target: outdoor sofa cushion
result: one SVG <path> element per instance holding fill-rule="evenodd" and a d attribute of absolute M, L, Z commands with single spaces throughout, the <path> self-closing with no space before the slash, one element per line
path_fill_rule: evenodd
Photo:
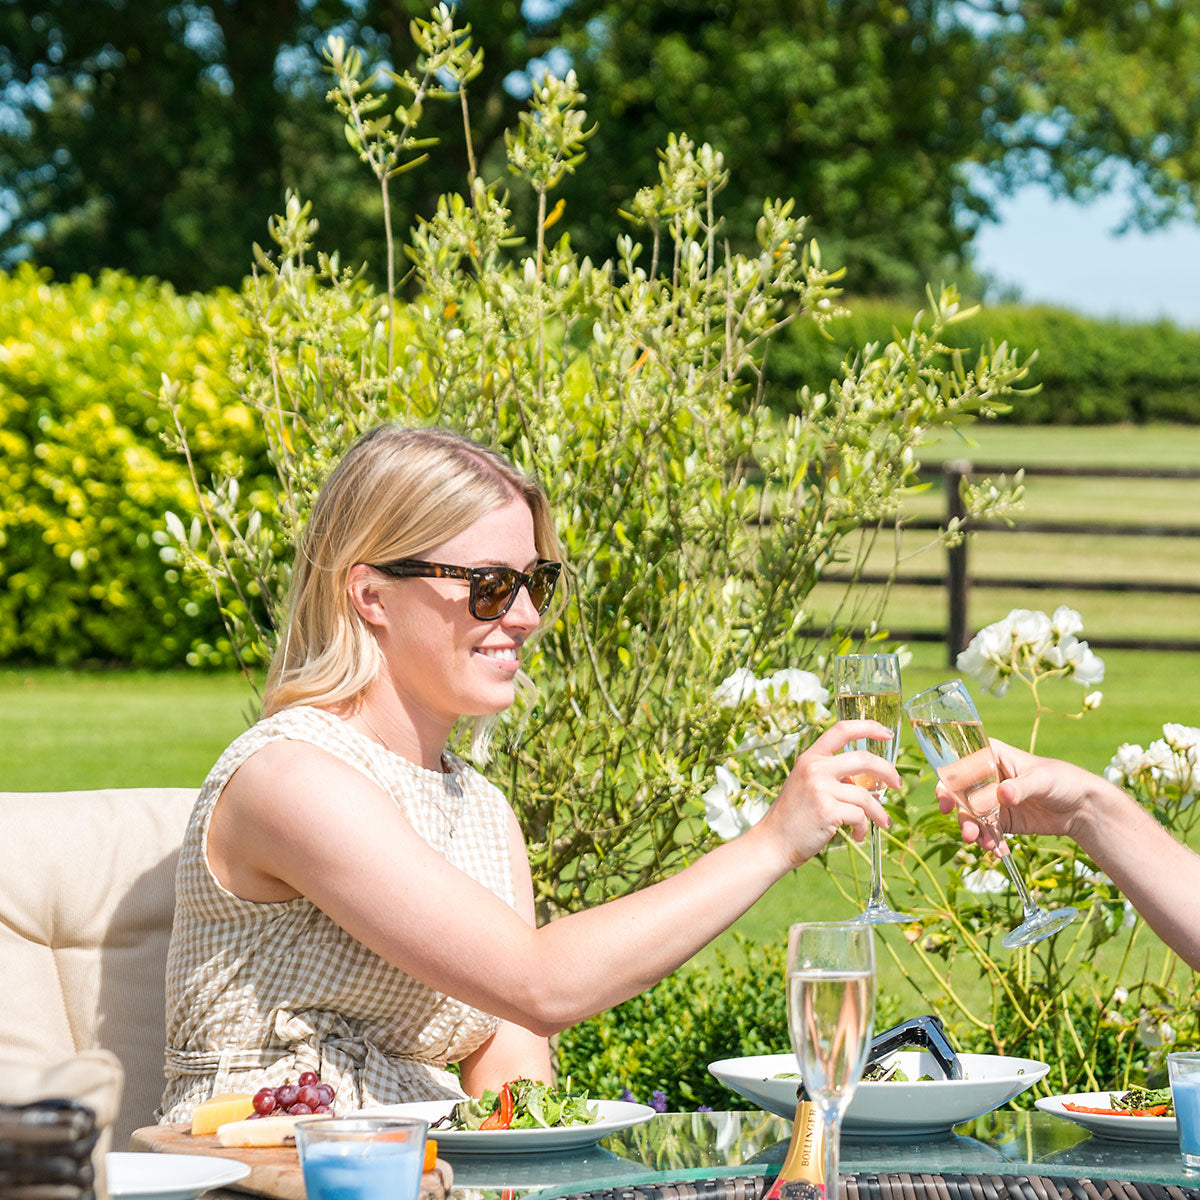
<path fill-rule="evenodd" d="M 0 792 L 0 1061 L 0 1072 L 5 1062 L 48 1066 L 66 1060 L 82 1049 L 106 1048 L 116 1055 L 126 1072 L 123 1096 L 113 1130 L 113 1148 L 125 1149 L 132 1129 L 152 1123 L 163 1089 L 165 963 L 174 907 L 174 874 L 179 845 L 198 791 L 185 788 L 147 788 L 65 792 Z"/>

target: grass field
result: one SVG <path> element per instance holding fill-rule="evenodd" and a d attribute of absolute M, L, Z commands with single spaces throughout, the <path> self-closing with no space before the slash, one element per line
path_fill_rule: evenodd
<path fill-rule="evenodd" d="M 168 673 L 75 673 L 66 671 L 3 669 L 0 677 L 0 790 L 24 790 L 173 784 L 198 786 L 223 747 L 247 725 L 253 709 L 254 693 L 236 674 Z M 1151 742 L 1166 721 L 1200 725 L 1200 654 L 1139 651 L 1099 651 L 1107 665 L 1102 708 L 1079 722 L 1048 716 L 1037 749 L 1101 771 L 1121 742 Z M 1187 466 L 1200 465 L 1200 429 L 1021 429 L 986 425 L 974 431 L 978 446 L 943 440 L 929 448 L 927 462 L 969 453 L 978 461 Z M 973 569 L 980 572 L 1200 580 L 1200 539 L 1053 540 L 1000 534 L 971 546 Z M 1200 639 L 1200 597 L 1149 598 L 1069 592 L 1034 593 L 979 591 L 971 598 L 971 629 L 1002 617 L 1013 607 L 1051 609 L 1063 602 L 1079 609 L 1092 642 L 1137 630 Z M 1064 514 L 1200 522 L 1200 484 L 1154 482 L 1152 486 L 1035 478 L 1029 482 L 1026 515 Z M 846 917 L 848 908 L 829 878 L 815 866 L 799 870 L 776 886 L 733 928 L 755 940 L 782 942 L 793 920 Z M 976 694 L 989 732 L 1018 744 L 1027 743 L 1032 709 L 1019 684 L 1003 699 Z M 939 625 L 944 618 L 944 599 L 936 592 L 898 588 L 887 614 L 890 623 Z M 954 675 L 942 644 L 914 643 L 904 679 L 907 693 Z M 1063 710 L 1077 710 L 1082 690 L 1067 681 L 1046 697 Z M 881 974 L 884 987 L 898 988 L 898 975 L 883 956 Z M 913 502 L 940 512 L 941 498 L 934 492 Z M 884 943 L 902 946 L 899 930 L 883 931 Z M 732 936 L 727 934 L 714 948 L 733 952 Z"/>

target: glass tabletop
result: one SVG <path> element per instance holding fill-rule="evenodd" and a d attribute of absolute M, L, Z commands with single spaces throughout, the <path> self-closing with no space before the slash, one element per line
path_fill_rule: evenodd
<path fill-rule="evenodd" d="M 514 1200 L 541 1192 L 540 1200 L 580 1191 L 740 1175 L 775 1175 L 782 1161 L 791 1135 L 791 1121 L 759 1111 L 661 1114 L 645 1124 L 612 1135 L 590 1149 L 567 1154 L 447 1155 L 455 1175 L 450 1200 Z M 1042 1112 L 998 1110 L 933 1139 L 887 1141 L 844 1138 L 840 1166 L 844 1174 L 927 1173 L 943 1174 L 1056 1175 L 1200 1186 L 1200 1174 L 1186 1171 L 1175 1142 L 1114 1141 L 1097 1136 L 1068 1121 Z"/>

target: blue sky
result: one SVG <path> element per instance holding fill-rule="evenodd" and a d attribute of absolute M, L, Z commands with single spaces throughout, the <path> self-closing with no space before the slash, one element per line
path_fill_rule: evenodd
<path fill-rule="evenodd" d="M 975 241 L 977 266 L 1000 283 L 1017 287 L 1024 303 L 1045 302 L 1093 316 L 1139 321 L 1167 318 L 1186 328 L 1200 328 L 1200 224 L 1179 222 L 1149 235 L 1133 231 L 1118 236 L 1112 232 L 1127 211 L 1128 201 L 1118 196 L 1103 198 L 1086 206 L 1052 197 L 1044 187 L 1030 186 L 996 204 L 1002 220 L 981 230 Z"/>

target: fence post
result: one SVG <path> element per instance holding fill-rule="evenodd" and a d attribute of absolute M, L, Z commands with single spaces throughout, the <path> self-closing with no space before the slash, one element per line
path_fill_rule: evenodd
<path fill-rule="evenodd" d="M 947 548 L 947 596 L 948 604 L 947 639 L 948 665 L 954 667 L 957 655 L 968 645 L 968 601 L 969 581 L 967 556 L 968 550 L 966 530 L 959 544 Z M 967 460 L 960 459 L 944 462 L 943 469 L 947 523 L 957 518 L 964 523 L 967 512 L 961 496 L 961 482 L 971 476 L 971 463 Z"/>

